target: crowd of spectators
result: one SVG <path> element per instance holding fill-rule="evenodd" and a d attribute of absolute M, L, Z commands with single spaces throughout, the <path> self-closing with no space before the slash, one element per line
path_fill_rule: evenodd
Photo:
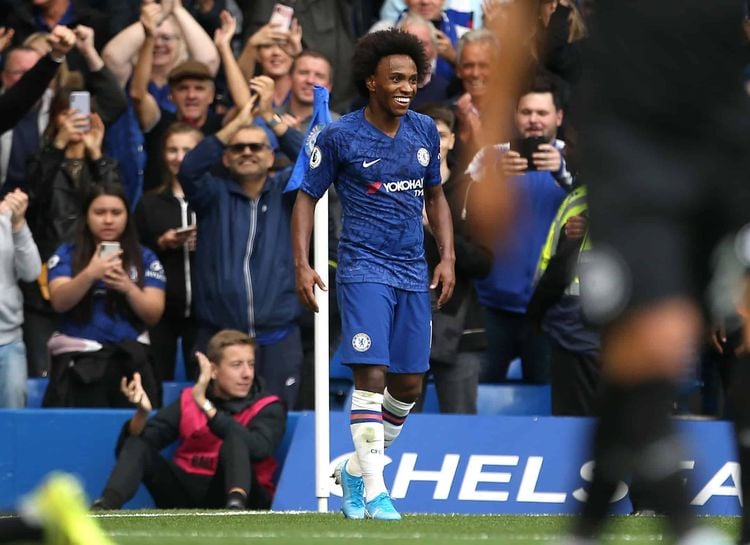
<path fill-rule="evenodd" d="M 236 329 L 251 335 L 255 341 L 256 376 L 291 409 L 310 408 L 311 327 L 296 297 L 288 223 L 295 194 L 283 192 L 313 114 L 313 85 L 328 87 L 333 119 L 363 105 L 349 77 L 353 43 L 368 31 L 395 26 L 419 37 L 433 66 L 411 106 L 434 119 L 441 138 L 441 174 L 455 224 L 457 285 L 453 301 L 433 315 L 432 370 L 442 412 L 476 413 L 479 382 L 505 382 L 512 359 L 521 358 L 524 382 L 552 384 L 555 414 L 590 414 L 597 378 L 598 337 L 581 316 L 577 279 L 570 266 L 588 249 L 584 190 L 576 176 L 574 134 L 565 115 L 582 74 L 587 15 L 595 3 L 587 0 L 540 0 L 522 47 L 527 74 L 511 109 L 513 138 L 484 147 L 483 126 L 492 122 L 492 65 L 504 52 L 504 38 L 491 30 L 513 0 L 296 0 L 290 26 L 270 21 L 275 2 L 260 0 L 14 0 L 0 11 L 2 72 L 0 167 L 0 277 L 5 283 L 0 324 L 0 407 L 23 407 L 25 377 L 50 377 L 46 406 L 123 406 L 131 403 L 119 380 L 136 372 L 153 407 L 161 405 L 161 382 L 174 379 L 179 342 L 188 380 L 198 380 L 201 371 L 195 356 L 219 330 Z M 506 220 L 503 240 L 474 230 L 472 220 L 485 209 L 477 187 L 491 178 L 490 172 L 503 173 L 516 197 L 512 219 Z M 79 90 L 91 93 L 91 113 L 71 109 L 70 94 Z M 435 265 L 434 241 L 426 225 L 425 252 L 429 265 Z M 333 266 L 339 224 L 334 216 L 330 231 Z M 115 253 L 101 254 L 107 243 L 118 243 Z"/>

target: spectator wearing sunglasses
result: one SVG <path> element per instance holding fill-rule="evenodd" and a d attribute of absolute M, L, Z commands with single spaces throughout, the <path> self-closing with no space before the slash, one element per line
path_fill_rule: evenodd
<path fill-rule="evenodd" d="M 254 116 L 269 120 L 274 114 L 272 108 L 273 84 L 266 78 L 252 84 L 255 95 L 244 104 L 235 118 L 212 136 L 207 137 L 186 154 L 180 166 L 178 176 L 189 204 L 196 211 L 199 228 L 196 250 L 194 277 L 194 307 L 198 326 L 196 349 L 202 351 L 210 337 L 221 329 L 238 329 L 254 337 L 257 343 L 255 368 L 257 377 L 264 381 L 268 391 L 281 397 L 288 407 L 293 407 L 297 395 L 303 354 L 297 321 L 300 311 L 294 288 L 294 272 L 290 240 L 290 219 L 296 193 L 284 193 L 292 167 L 270 174 L 274 159 L 274 152 L 266 129 L 252 123 Z M 294 161 L 302 145 L 302 134 L 285 126 L 281 131 L 278 124 L 275 133 L 283 152 Z M 226 167 L 230 179 L 214 175 L 212 171 L 219 161 Z"/>

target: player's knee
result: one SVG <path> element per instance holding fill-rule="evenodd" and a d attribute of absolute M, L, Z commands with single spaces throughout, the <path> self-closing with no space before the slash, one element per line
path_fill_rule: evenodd
<path fill-rule="evenodd" d="M 354 377 L 355 389 L 382 394 L 385 388 L 386 382 L 386 367 L 377 365 L 352 365 Z"/>
<path fill-rule="evenodd" d="M 605 354 L 605 371 L 621 378 L 662 378 L 675 379 L 680 376 L 686 363 L 692 359 L 700 330 L 700 317 L 696 307 L 681 299 L 661 303 L 647 309 L 636 311 L 624 318 L 607 333 L 604 346 Z"/>
<path fill-rule="evenodd" d="M 400 401 L 406 403 L 413 403 L 419 398 L 422 392 L 423 382 L 423 378 L 420 376 L 411 376 L 401 375 L 398 380 L 388 380 L 388 390 L 391 396 Z"/>

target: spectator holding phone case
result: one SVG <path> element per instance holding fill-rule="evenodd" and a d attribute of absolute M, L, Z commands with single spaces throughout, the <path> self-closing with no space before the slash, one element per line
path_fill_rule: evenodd
<path fill-rule="evenodd" d="M 549 370 L 549 351 L 543 337 L 531 327 L 525 316 L 527 305 L 531 297 L 534 272 L 551 223 L 572 181 L 562 155 L 565 144 L 554 137 L 563 119 L 562 103 L 558 89 L 550 78 L 538 76 L 522 93 L 517 103 L 514 118 L 516 132 L 524 143 L 516 147 L 526 148 L 538 138 L 547 143 L 536 145 L 536 149 L 523 150 L 527 157 L 511 149 L 509 143 L 483 148 L 474 158 L 467 170 L 473 180 L 479 182 L 486 177 L 482 173 L 502 171 L 516 197 L 517 204 L 512 224 L 501 241 L 494 241 L 493 248 L 494 261 L 489 276 L 475 282 L 480 303 L 486 308 L 486 326 L 488 345 L 479 382 L 499 382 L 505 380 L 510 362 L 517 357 L 521 358 L 524 381 L 536 383 L 547 383 Z M 477 213 L 478 199 L 487 198 L 483 191 L 474 190 L 469 201 L 469 217 Z M 529 159 L 533 160 L 534 170 L 529 170 Z"/>
<path fill-rule="evenodd" d="M 165 275 L 161 264 L 153 253 L 139 244 L 134 224 L 130 217 L 127 201 L 119 184 L 102 184 L 94 187 L 86 197 L 73 241 L 62 244 L 48 261 L 50 298 L 53 309 L 62 315 L 58 335 L 53 336 L 48 344 L 52 358 L 49 386 L 44 399 L 44 406 L 95 407 L 127 407 L 130 403 L 120 390 L 121 379 L 139 372 L 146 391 L 151 399 L 159 399 L 159 392 L 154 376 L 147 345 L 143 343 L 146 327 L 155 325 L 161 317 L 164 307 Z M 121 249 L 103 253 L 102 247 L 115 241 Z"/>
<path fill-rule="evenodd" d="M 178 338 L 182 338 L 182 352 L 186 368 L 186 375 L 191 379 L 196 379 L 198 372 L 197 360 L 193 357 L 196 328 L 196 324 L 192 309 L 192 281 L 197 230 L 195 214 L 188 204 L 177 175 L 183 156 L 203 139 L 203 132 L 185 123 L 175 122 L 167 129 L 163 147 L 162 184 L 139 200 L 134 217 L 141 243 L 153 250 L 164 267 L 167 278 L 165 312 L 160 321 L 149 329 L 157 381 L 174 380 Z"/>
<path fill-rule="evenodd" d="M 26 178 L 29 197 L 28 221 L 42 260 L 46 262 L 61 243 L 71 239 L 75 224 L 81 212 L 81 204 L 85 195 L 91 187 L 104 183 L 119 183 L 120 177 L 116 162 L 102 153 L 102 142 L 105 131 L 103 122 L 96 112 L 95 101 L 91 103 L 93 113 L 86 115 L 70 108 L 70 93 L 83 90 L 83 80 L 71 75 L 67 84 L 55 96 L 50 104 L 49 123 L 42 137 L 42 146 L 27 162 Z M 50 307 L 46 281 L 46 269 L 43 268 L 39 286 L 28 284 L 24 286 L 25 306 L 25 336 L 30 359 L 41 360 L 46 353 L 46 343 L 57 324 L 57 317 Z M 89 131 L 84 131 L 86 124 L 90 124 Z M 43 369 L 49 368 L 46 361 Z"/>

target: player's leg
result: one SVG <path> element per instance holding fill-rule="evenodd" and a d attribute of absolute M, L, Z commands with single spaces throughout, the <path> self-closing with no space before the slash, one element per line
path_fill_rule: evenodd
<path fill-rule="evenodd" d="M 747 394 L 750 389 L 750 355 L 744 354 L 736 360 L 731 376 L 728 391 L 728 401 L 730 406 L 734 424 L 734 429 L 740 467 L 742 498 L 742 522 L 739 543 L 744 544 L 750 543 L 750 405 Z M 741 314 L 744 320 L 743 333 L 745 348 L 750 347 L 750 320 L 748 320 L 748 309 L 750 309 L 750 277 L 746 276 Z"/>
<path fill-rule="evenodd" d="M 384 438 L 382 410 L 386 370 L 389 360 L 389 342 L 395 299 L 392 288 L 381 284 L 369 283 L 339 284 L 337 293 L 342 319 L 342 361 L 353 368 L 354 387 L 350 417 L 350 427 L 355 453 L 335 469 L 334 478 L 343 487 L 342 510 L 346 518 L 365 518 L 365 496 L 372 498 L 386 491 L 383 475 L 384 459 Z"/>
<path fill-rule="evenodd" d="M 33 527 L 42 527 L 45 543 L 55 544 L 62 543 L 69 545 L 109 545 L 113 543 L 104 533 L 88 512 L 86 497 L 81 486 L 73 476 L 62 473 L 52 473 L 43 484 L 22 501 L 19 511 L 22 525 L 14 530 L 19 532 L 18 538 L 39 540 L 38 533 L 35 537 Z M 7 536 L 4 531 L 0 533 Z"/>
<path fill-rule="evenodd" d="M 695 345 L 700 327 L 699 313 L 691 303 L 682 299 L 672 299 L 652 304 L 645 308 L 631 311 L 608 329 L 603 340 L 603 383 L 599 419 L 594 441 L 594 455 L 596 467 L 588 498 L 576 528 L 577 536 L 591 537 L 598 531 L 608 511 L 610 497 L 619 480 L 635 474 L 654 507 L 666 515 L 676 535 L 685 535 L 692 525 L 679 472 L 679 441 L 670 418 L 676 383 Z"/>
<path fill-rule="evenodd" d="M 429 293 L 396 290 L 397 301 L 390 344 L 391 363 L 388 369 L 383 405 L 383 416 L 385 435 L 385 447 L 388 448 L 400 434 L 406 419 L 422 391 L 424 375 L 429 368 L 429 361 L 431 337 L 431 313 Z"/>

